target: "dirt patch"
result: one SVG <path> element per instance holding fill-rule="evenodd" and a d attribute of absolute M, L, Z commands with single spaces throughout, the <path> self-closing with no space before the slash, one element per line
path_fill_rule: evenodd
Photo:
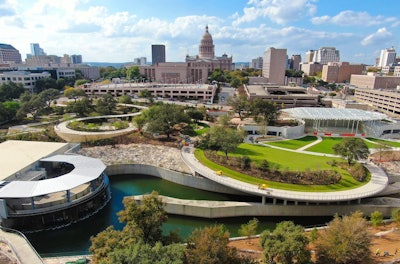
<path fill-rule="evenodd" d="M 395 224 L 391 223 L 377 228 L 371 227 L 368 229 L 372 237 L 372 241 L 370 249 L 372 255 L 375 263 L 396 263 L 400 263 L 400 230 Z M 255 259 L 262 259 L 262 254 L 263 250 L 259 244 L 259 238 L 253 238 L 249 240 L 247 239 L 238 240 L 234 240 L 229 243 L 230 246 L 237 248 L 238 252 L 245 255 L 249 256 Z M 378 248 L 380 253 L 377 257 L 376 252 Z M 386 251 L 389 255 L 385 256 L 384 255 Z M 309 246 L 312 248 L 312 245 Z"/>

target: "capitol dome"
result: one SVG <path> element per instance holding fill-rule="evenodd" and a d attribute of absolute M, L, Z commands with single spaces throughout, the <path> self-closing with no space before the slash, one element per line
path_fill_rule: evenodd
<path fill-rule="evenodd" d="M 214 47 L 213 40 L 211 35 L 208 31 L 208 26 L 206 26 L 206 30 L 202 37 L 201 42 L 199 48 L 199 57 L 202 58 L 214 58 L 215 56 L 214 51 Z"/>

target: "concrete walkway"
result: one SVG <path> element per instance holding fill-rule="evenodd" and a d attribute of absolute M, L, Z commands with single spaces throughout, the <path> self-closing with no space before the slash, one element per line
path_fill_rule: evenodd
<path fill-rule="evenodd" d="M 35 264 L 42 264 L 44 263 L 40 256 L 39 255 L 33 247 L 25 237 L 17 233 L 9 232 L 3 231 L 5 230 L 0 229 L 0 237 L 1 237 L 11 246 L 14 253 L 17 257 L 19 261 L 19 263 L 26 264 L 24 263 Z"/>
<path fill-rule="evenodd" d="M 195 157 L 193 153 L 194 149 L 190 147 L 183 147 L 181 153 L 183 159 L 188 166 L 195 172 L 211 180 L 238 190 L 254 195 L 286 200 L 310 202 L 325 202 L 344 201 L 355 200 L 372 196 L 381 192 L 388 186 L 388 178 L 384 171 L 379 167 L 371 163 L 365 164 L 365 166 L 371 173 L 371 180 L 366 184 L 357 188 L 349 190 L 326 192 L 309 192 L 291 191 L 271 188 L 261 189 L 256 185 L 247 183 L 222 175 L 217 175 L 216 172 L 200 163 Z M 323 155 L 328 156 L 325 154 L 319 153 L 307 152 L 307 154 Z M 298 152 L 303 152 L 298 150 L 291 150 Z"/>

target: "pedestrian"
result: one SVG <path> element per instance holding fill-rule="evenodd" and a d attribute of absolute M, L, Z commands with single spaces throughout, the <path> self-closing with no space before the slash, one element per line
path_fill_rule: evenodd
<path fill-rule="evenodd" d="M 381 249 L 377 248 L 375 254 L 376 252 L 376 256 L 380 256 L 380 250 Z"/>

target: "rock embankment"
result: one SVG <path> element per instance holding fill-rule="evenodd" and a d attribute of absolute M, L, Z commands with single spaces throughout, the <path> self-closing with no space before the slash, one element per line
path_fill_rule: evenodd
<path fill-rule="evenodd" d="M 190 173 L 190 169 L 184 162 L 181 157 L 180 150 L 176 148 L 158 145 L 138 144 L 127 144 L 129 145 L 100 146 L 80 149 L 77 153 L 86 156 L 101 159 L 105 165 L 124 164 L 140 164 L 151 165 L 181 172 Z"/>

